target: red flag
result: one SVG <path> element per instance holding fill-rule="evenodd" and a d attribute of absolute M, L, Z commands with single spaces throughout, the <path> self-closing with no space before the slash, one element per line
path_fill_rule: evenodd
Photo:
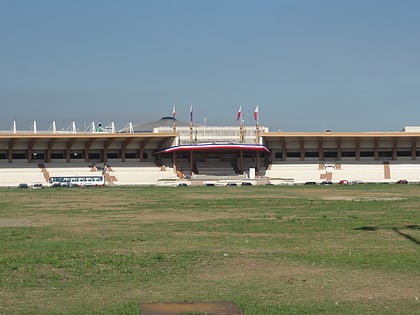
<path fill-rule="evenodd" d="M 241 106 L 240 106 L 238 111 L 236 121 L 238 121 L 241 117 Z"/>
<path fill-rule="evenodd" d="M 258 112 L 259 110 L 258 105 L 257 105 L 254 111 L 254 120 L 257 121 L 258 121 Z"/>

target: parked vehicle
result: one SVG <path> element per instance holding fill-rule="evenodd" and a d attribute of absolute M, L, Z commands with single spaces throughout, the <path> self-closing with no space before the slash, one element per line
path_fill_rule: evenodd
<path fill-rule="evenodd" d="M 103 175 L 87 175 L 83 176 L 58 176 L 50 177 L 48 185 L 50 187 L 76 187 L 101 186 L 105 186 L 105 179 Z"/>
<path fill-rule="evenodd" d="M 321 184 L 324 185 L 331 185 L 334 183 L 332 181 L 324 180 L 326 181 L 322 181 Z"/>
<path fill-rule="evenodd" d="M 31 187 L 33 189 L 40 189 L 44 186 L 41 185 L 43 184 L 39 182 L 34 182 Z"/>

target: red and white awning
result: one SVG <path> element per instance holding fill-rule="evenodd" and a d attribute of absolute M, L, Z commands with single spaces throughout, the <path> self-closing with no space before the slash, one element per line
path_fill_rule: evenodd
<path fill-rule="evenodd" d="M 209 152 L 214 151 L 224 151 L 228 150 L 233 151 L 255 151 L 267 153 L 270 153 L 270 150 L 266 146 L 257 144 L 249 144 L 229 143 L 225 143 L 221 144 L 215 143 L 217 144 L 189 144 L 170 147 L 165 149 L 154 152 L 154 154 L 163 154 L 177 152 L 193 151 L 193 152 L 197 151 L 201 152 L 205 151 Z"/>

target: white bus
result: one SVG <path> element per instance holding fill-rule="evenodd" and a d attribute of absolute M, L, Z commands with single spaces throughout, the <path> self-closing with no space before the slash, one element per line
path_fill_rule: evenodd
<path fill-rule="evenodd" d="M 75 176 L 54 176 L 49 178 L 48 187 L 73 187 L 78 186 L 76 187 L 97 186 L 105 186 L 105 179 L 103 175 L 77 175 Z"/>

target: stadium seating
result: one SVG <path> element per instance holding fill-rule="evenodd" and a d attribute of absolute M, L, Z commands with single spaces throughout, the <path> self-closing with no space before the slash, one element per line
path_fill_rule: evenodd
<path fill-rule="evenodd" d="M 177 177 L 172 168 L 168 167 L 163 170 L 159 167 L 153 164 L 141 165 L 141 163 L 136 166 L 111 166 L 113 171 L 109 171 L 109 174 L 114 177 L 112 184 L 117 185 L 156 185 L 159 181 L 166 180 L 176 180 Z"/>
<path fill-rule="evenodd" d="M 1 164 L 0 169 L 0 186 L 7 187 L 17 187 L 19 184 L 24 183 L 31 185 L 36 182 L 46 183 L 43 173 L 36 163 L 16 163 L 12 164 L 6 163 L 8 164 Z"/>
<path fill-rule="evenodd" d="M 269 178 L 292 179 L 296 183 L 303 183 L 308 181 L 312 181 L 319 182 L 326 173 L 325 169 L 319 169 L 319 165 L 318 161 L 313 163 L 272 163 L 270 169 L 266 169 L 265 176 Z"/>
<path fill-rule="evenodd" d="M 27 162 L 9 163 L 0 163 L 0 186 L 15 187 L 22 183 L 30 185 L 37 181 L 46 185 L 50 176 L 58 176 L 104 174 L 108 183 L 112 185 L 156 185 L 164 183 L 171 183 L 175 185 L 177 181 L 195 179 L 204 183 L 209 180 L 213 181 L 234 180 L 240 182 L 245 175 L 237 172 L 239 168 L 237 162 L 215 160 L 196 161 L 193 166 L 194 174 L 190 172 L 191 164 L 186 158 L 177 160 L 177 172 L 175 172 L 172 163 L 169 159 L 161 161 L 161 166 L 151 161 L 129 161 L 125 162 L 117 161 L 112 161 L 106 164 L 81 161 L 44 163 L 39 164 Z M 341 180 L 371 182 L 395 182 L 401 179 L 405 179 L 409 182 L 420 182 L 420 164 L 410 160 L 396 161 L 344 161 L 338 162 L 300 161 L 291 161 L 271 162 L 267 169 L 260 172 L 261 177 L 274 183 L 297 183 L 331 181 L 337 183 Z M 255 161 L 244 159 L 244 166 L 245 170 L 255 166 Z"/>
<path fill-rule="evenodd" d="M 325 180 L 330 180 L 337 183 L 341 180 L 371 182 L 394 182 L 400 179 L 406 179 L 410 181 L 419 181 L 420 177 L 420 164 L 400 164 L 394 160 L 392 163 L 356 161 L 356 162 L 324 163 L 315 162 L 311 163 L 296 162 L 272 163 L 266 171 L 266 177 L 271 178 L 276 178 L 291 179 L 296 183 L 302 183 L 312 181 L 318 182 Z"/>

